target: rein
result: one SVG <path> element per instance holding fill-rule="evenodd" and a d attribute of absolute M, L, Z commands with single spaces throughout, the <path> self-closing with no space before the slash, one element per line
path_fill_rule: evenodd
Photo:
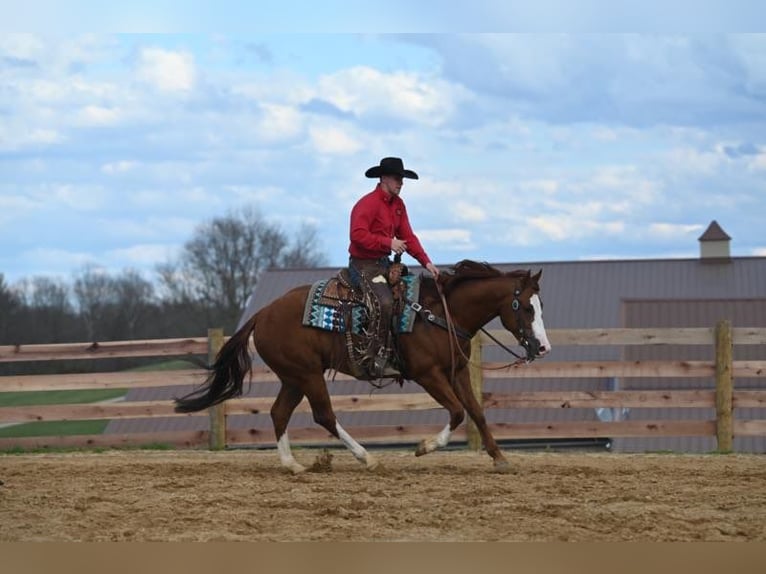
<path fill-rule="evenodd" d="M 438 281 L 435 281 L 436 288 L 442 302 L 444 310 L 447 325 L 449 344 L 450 342 L 450 353 L 451 371 L 450 384 L 454 386 L 456 366 L 455 363 L 455 354 L 454 350 L 457 339 L 457 335 L 454 323 L 451 316 L 442 288 Z M 461 354 L 466 360 L 470 362 L 470 360 L 465 354 L 458 344 L 458 348 Z"/>
<path fill-rule="evenodd" d="M 483 327 L 481 327 L 481 331 L 490 338 L 493 342 L 512 355 L 523 361 L 528 363 L 533 361 L 535 359 L 528 356 L 523 357 L 515 352 L 497 339 L 488 331 Z"/>

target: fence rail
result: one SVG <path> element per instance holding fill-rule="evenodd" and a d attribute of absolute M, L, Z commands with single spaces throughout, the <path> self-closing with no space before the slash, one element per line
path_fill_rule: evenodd
<path fill-rule="evenodd" d="M 497 439 L 687 436 L 716 436 L 719 451 L 731 452 L 733 436 L 766 436 L 766 419 L 740 420 L 733 417 L 734 408 L 766 408 L 766 390 L 734 390 L 733 379 L 766 377 L 766 360 L 733 361 L 733 345 L 766 345 L 766 328 L 732 328 L 726 320 L 711 328 L 651 329 L 573 329 L 549 330 L 549 337 L 555 346 L 710 345 L 715 347 L 715 360 L 619 361 L 539 361 L 521 367 L 481 361 L 482 346 L 494 344 L 486 335 L 477 335 L 472 344 L 472 386 L 487 409 L 562 408 L 715 408 L 714 420 L 684 420 L 556 421 L 528 423 L 497 422 L 489 425 Z M 177 414 L 171 400 L 127 401 L 107 403 L 0 407 L 0 425 L 45 421 L 98 420 L 208 416 L 207 430 L 169 431 L 146 433 L 0 438 L 0 448 L 91 447 L 118 447 L 160 443 L 183 447 L 222 448 L 227 445 L 273 445 L 272 428 L 227 428 L 229 416 L 268 412 L 274 399 L 248 397 L 230 400 L 201 414 Z M 206 338 L 197 338 L 44 345 L 0 346 L 0 362 L 43 361 L 149 356 L 171 357 L 208 355 L 210 360 L 225 341 L 221 330 L 211 329 Z M 176 371 L 0 376 L 0 392 L 164 387 L 199 384 L 204 376 L 198 368 Z M 541 378 L 576 379 L 609 377 L 704 378 L 715 382 L 715 389 L 657 390 L 483 392 L 484 379 L 528 379 Z M 413 411 L 442 408 L 423 392 L 379 395 L 334 394 L 333 403 L 336 412 Z M 438 425 L 356 426 L 352 432 L 358 440 L 370 442 L 414 442 L 442 430 Z M 315 426 L 290 429 L 291 441 L 296 445 L 326 442 L 331 439 L 326 430 Z M 252 384 L 273 385 L 272 397 L 276 395 L 278 379 L 266 368 L 255 368 Z M 481 448 L 476 430 L 469 422 L 452 436 L 466 440 L 471 448 Z M 512 334 L 495 330 L 491 334 L 502 343 L 514 345 Z M 295 412 L 311 412 L 305 400 Z M 341 382 L 352 378 L 338 373 L 334 380 Z"/>

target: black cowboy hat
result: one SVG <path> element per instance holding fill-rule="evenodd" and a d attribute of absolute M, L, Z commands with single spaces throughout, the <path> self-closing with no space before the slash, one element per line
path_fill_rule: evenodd
<path fill-rule="evenodd" d="M 380 165 L 369 168 L 365 173 L 366 177 L 371 178 L 376 178 L 385 175 L 397 175 L 404 178 L 415 179 L 419 179 L 417 174 L 413 171 L 404 168 L 402 159 L 395 157 L 387 157 L 380 160 Z"/>

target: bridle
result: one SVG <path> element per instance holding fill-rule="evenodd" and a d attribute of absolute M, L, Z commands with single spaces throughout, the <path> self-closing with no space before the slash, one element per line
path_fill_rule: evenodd
<path fill-rule="evenodd" d="M 526 356 L 521 356 L 496 338 L 482 326 L 480 330 L 499 346 L 517 359 L 513 362 L 493 369 L 502 369 L 530 363 L 535 359 L 535 355 L 530 355 L 531 344 L 524 329 L 521 314 L 520 291 L 517 287 L 514 291 L 514 297 L 511 303 L 511 307 L 518 326 L 517 339 L 526 352 Z M 452 319 L 440 282 L 434 281 L 444 309 L 446 327 L 448 334 L 450 345 L 451 369 L 451 381 L 454 385 L 455 375 L 455 346 L 461 355 L 469 364 L 470 360 L 458 343 L 458 336 L 470 339 L 471 335 L 461 330 L 460 336 Z M 429 312 L 429 320 L 434 321 L 433 314 Z"/>

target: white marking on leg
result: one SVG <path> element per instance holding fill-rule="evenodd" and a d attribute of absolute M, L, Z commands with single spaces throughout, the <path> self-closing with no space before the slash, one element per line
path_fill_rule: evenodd
<path fill-rule="evenodd" d="M 367 450 L 345 431 L 338 421 L 336 419 L 336 429 L 340 439 L 358 461 L 366 465 L 368 469 L 374 469 L 378 464 L 377 460 L 369 454 Z"/>
<path fill-rule="evenodd" d="M 448 423 L 435 437 L 429 440 L 425 441 L 425 453 L 428 453 L 444 447 L 448 444 L 451 436 L 451 431 Z"/>
<path fill-rule="evenodd" d="M 533 333 L 541 345 L 540 357 L 550 352 L 552 348 L 548 339 L 543 320 L 542 305 L 538 295 L 534 294 L 530 300 L 534 310 L 534 319 L 532 325 Z"/>
<path fill-rule="evenodd" d="M 446 446 L 449 442 L 451 435 L 451 431 L 448 423 L 437 436 L 436 441 L 437 448 L 441 448 Z"/>
<path fill-rule="evenodd" d="M 283 466 L 289 469 L 296 474 L 303 472 L 307 469 L 298 463 L 295 459 L 292 454 L 287 432 L 285 432 L 279 439 L 277 443 L 277 447 L 281 462 Z"/>

